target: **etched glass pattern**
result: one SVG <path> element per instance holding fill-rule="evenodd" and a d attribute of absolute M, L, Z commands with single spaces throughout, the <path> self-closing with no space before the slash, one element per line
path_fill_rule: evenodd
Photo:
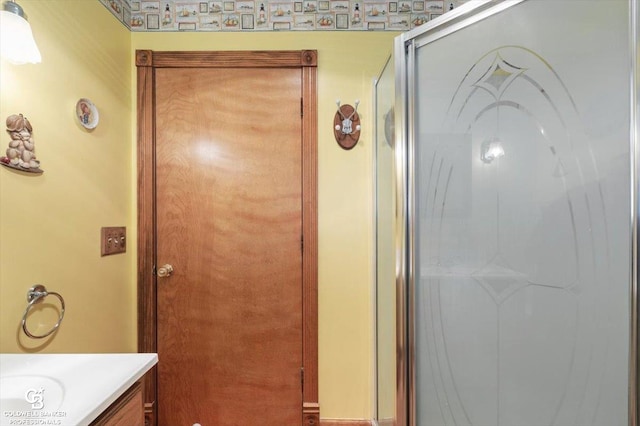
<path fill-rule="evenodd" d="M 571 425 L 628 425 L 628 396 L 630 221 L 629 76 L 628 1 L 556 1 L 551 9 L 547 2 L 534 0 L 521 3 L 416 50 L 415 144 L 416 256 L 415 286 L 417 426 L 466 425 L 513 426 Z"/>

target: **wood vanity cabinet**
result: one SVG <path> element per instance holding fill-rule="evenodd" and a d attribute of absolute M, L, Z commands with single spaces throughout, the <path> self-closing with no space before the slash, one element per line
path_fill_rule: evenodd
<path fill-rule="evenodd" d="M 145 426 L 144 414 L 144 410 L 141 384 L 138 382 L 133 385 L 110 406 L 95 420 L 89 426 Z"/>

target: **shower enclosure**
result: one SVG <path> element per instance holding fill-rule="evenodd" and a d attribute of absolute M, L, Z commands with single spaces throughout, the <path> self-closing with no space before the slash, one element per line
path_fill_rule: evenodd
<path fill-rule="evenodd" d="M 400 426 L 480 425 L 485 426 L 638 426 L 637 180 L 638 138 L 638 7 L 635 0 L 492 0 L 471 1 L 435 20 L 397 37 L 395 47 L 395 150 L 397 181 L 394 225 L 397 230 L 396 307 L 398 321 L 395 423 Z"/>
<path fill-rule="evenodd" d="M 394 127 L 395 123 L 394 105 L 395 101 L 395 87 L 394 64 L 390 56 L 375 81 L 373 94 L 375 123 L 374 142 L 374 173 L 375 195 L 374 208 L 375 216 L 376 288 L 374 292 L 376 300 L 376 383 L 377 394 L 376 409 L 376 418 L 379 426 L 393 426 L 396 401 L 395 397 L 396 393 L 396 297 L 394 284 L 396 275 L 396 226 L 395 203 L 396 198 L 394 181 L 395 171 L 395 157 L 394 153 L 395 139 Z"/>

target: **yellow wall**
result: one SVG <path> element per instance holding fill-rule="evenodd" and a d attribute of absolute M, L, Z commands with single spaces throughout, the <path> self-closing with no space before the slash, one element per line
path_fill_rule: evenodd
<path fill-rule="evenodd" d="M 319 137 L 319 307 L 320 405 L 323 418 L 373 418 L 372 193 L 372 79 L 377 76 L 392 47 L 393 32 L 154 33 L 130 33 L 96 0 L 20 0 L 31 22 L 43 56 L 43 64 L 17 66 L 1 63 L 0 117 L 4 120 L 9 114 L 23 112 L 33 123 L 37 154 L 46 173 L 36 178 L 0 168 L 0 352 L 40 351 L 45 352 L 107 352 L 136 350 L 135 241 L 135 70 L 131 62 L 136 49 L 171 50 L 283 50 L 318 49 Z M 64 295 L 68 307 L 63 326 L 49 344 L 33 349 L 36 343 L 20 337 L 17 342 L 19 322 L 26 304 L 26 290 L 37 282 Z M 351 151 L 341 150 L 333 138 L 332 125 L 336 99 L 352 104 L 359 98 L 363 129 L 360 143 Z M 100 258 L 99 247 L 100 226 L 127 225 L 129 240 L 127 254 Z M 100 109 L 101 124 L 92 133 L 84 130 L 74 121 L 73 108 L 79 97 L 89 97 Z M 9 138 L 0 143 L 2 156 Z M 46 326 L 52 318 L 41 314 Z"/>
<path fill-rule="evenodd" d="M 130 246 L 127 254 L 101 258 L 99 239 L 101 226 L 125 225 L 132 233 L 135 214 L 132 202 L 131 128 L 132 124 L 130 72 L 132 64 L 129 32 L 107 12 L 98 1 L 70 0 L 20 0 L 28 16 L 43 58 L 39 65 L 13 65 L 3 61 L 0 65 L 0 117 L 3 129 L 6 117 L 22 112 L 32 123 L 37 155 L 45 174 L 34 176 L 0 167 L 0 352 L 130 352 L 136 350 L 136 314 L 134 278 L 135 252 Z M 26 338 L 18 329 L 26 304 L 26 291 L 37 282 L 65 296 L 67 308 L 65 318 L 55 338 L 37 341 Z M 82 97 L 90 98 L 100 110 L 100 124 L 92 133 L 77 125 L 74 114 L 76 101 Z M 44 333 L 56 318 L 51 307 L 33 316 L 29 322 L 31 332 Z M 3 130 L 0 134 L 0 156 L 4 156 L 10 138 Z"/>

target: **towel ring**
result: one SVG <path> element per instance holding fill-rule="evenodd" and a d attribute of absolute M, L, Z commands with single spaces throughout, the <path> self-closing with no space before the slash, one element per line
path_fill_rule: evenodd
<path fill-rule="evenodd" d="M 63 319 L 65 311 L 65 303 L 63 298 L 58 292 L 50 292 L 46 290 L 45 286 L 38 284 L 29 289 L 27 296 L 28 304 L 22 318 L 22 328 L 24 332 L 28 337 L 36 339 L 44 338 L 52 334 L 60 325 Z M 49 295 L 53 295 L 59 299 L 61 306 L 61 310 L 59 318 L 57 322 L 53 327 L 53 328 L 43 335 L 33 335 L 27 328 L 26 322 L 27 316 L 33 305 L 40 303 Z"/>

